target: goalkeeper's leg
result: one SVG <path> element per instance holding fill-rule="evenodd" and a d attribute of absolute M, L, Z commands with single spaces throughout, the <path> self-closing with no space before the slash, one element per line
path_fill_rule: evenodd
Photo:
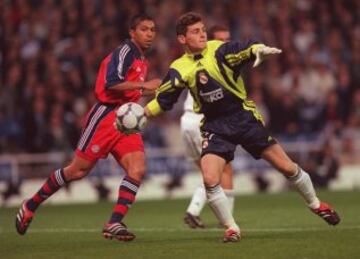
<path fill-rule="evenodd" d="M 184 217 L 184 220 L 187 225 L 192 228 L 204 228 L 205 226 L 200 218 L 200 214 L 206 202 L 206 193 L 205 189 L 203 185 L 200 185 L 195 191 L 193 195 Z M 233 172 L 232 167 L 229 162 L 225 167 L 221 179 L 221 186 L 228 200 L 229 206 L 231 213 L 233 213 L 234 205 L 234 201 L 233 178 Z"/>
<path fill-rule="evenodd" d="M 201 186 L 197 187 L 191 199 L 191 201 L 187 209 L 184 217 L 184 221 L 189 227 L 194 228 L 204 228 L 205 226 L 200 218 L 200 214 L 205 205 L 206 201 L 206 192 L 204 186 L 200 185 Z M 234 210 L 234 201 L 233 178 L 233 171 L 232 167 L 229 162 L 225 167 L 221 177 L 221 186 L 223 189 L 227 199 L 229 203 L 229 207 L 232 215 Z"/>
<path fill-rule="evenodd" d="M 291 184 L 301 195 L 304 199 L 307 205 L 311 210 L 313 212 L 318 215 L 330 225 L 335 225 L 340 222 L 340 218 L 336 211 L 327 204 L 323 202 L 321 202 L 317 196 L 310 177 L 308 173 L 303 170 L 290 159 L 279 144 L 274 144 L 263 151 L 262 157 L 270 163 L 284 175 L 288 179 Z"/>
<path fill-rule="evenodd" d="M 233 169 L 231 163 L 227 163 L 224 168 L 224 170 L 221 177 L 221 187 L 222 187 L 227 198 L 229 203 L 229 207 L 232 214 L 233 214 L 234 208 L 234 204 L 235 200 L 234 197 L 233 178 Z"/>
<path fill-rule="evenodd" d="M 221 157 L 217 155 L 213 154 L 205 154 L 201 160 L 201 166 L 206 190 L 208 201 L 211 208 L 222 225 L 226 227 L 227 229 L 224 235 L 223 242 L 235 242 L 240 240 L 240 228 L 236 223 L 231 213 L 229 203 L 223 190 L 220 185 L 220 180 L 225 164 L 225 160 Z"/>

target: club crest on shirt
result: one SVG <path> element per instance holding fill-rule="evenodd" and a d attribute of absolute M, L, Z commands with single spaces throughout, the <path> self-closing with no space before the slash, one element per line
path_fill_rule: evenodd
<path fill-rule="evenodd" d="M 200 72 L 199 75 L 199 82 L 202 84 L 206 84 L 208 82 L 208 78 L 204 72 Z"/>
<path fill-rule="evenodd" d="M 100 149 L 99 145 L 94 145 L 91 147 L 91 151 L 94 153 L 98 153 L 100 150 Z"/>

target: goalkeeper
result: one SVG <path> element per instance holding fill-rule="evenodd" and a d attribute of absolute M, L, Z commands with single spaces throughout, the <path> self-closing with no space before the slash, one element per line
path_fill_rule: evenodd
<path fill-rule="evenodd" d="M 186 154 L 189 159 L 194 161 L 200 168 L 200 156 L 202 147 L 202 139 L 200 129 L 200 125 L 203 115 L 195 113 L 193 109 L 193 99 L 188 91 L 184 106 L 184 112 L 181 118 L 181 130 L 186 148 Z M 200 214 L 206 203 L 206 192 L 203 184 L 200 184 L 195 190 L 186 211 L 184 218 L 184 222 L 191 228 L 204 228 L 205 226 L 200 217 Z M 221 179 L 221 185 L 227 198 L 229 203 L 230 211 L 233 212 L 234 204 L 233 177 L 233 169 L 231 163 L 228 163 L 225 167 Z M 228 27 L 223 25 L 215 25 L 208 29 L 208 39 L 214 39 L 226 42 L 230 41 L 230 31 Z"/>
<path fill-rule="evenodd" d="M 172 63 L 168 73 L 159 88 L 155 99 L 148 103 L 145 110 L 147 116 L 155 116 L 162 112 L 171 109 L 183 90 L 187 88 L 190 92 L 194 100 L 194 112 L 205 114 L 201 127 L 203 137 L 200 163 L 208 201 L 211 208 L 221 223 L 227 227 L 223 238 L 223 242 L 235 242 L 241 240 L 240 230 L 231 213 L 228 202 L 223 190 L 219 184 L 225 165 L 233 160 L 236 146 L 240 145 L 256 159 L 262 158 L 266 160 L 285 176 L 296 190 L 301 194 L 309 208 L 331 225 L 337 225 L 340 221 L 338 214 L 328 205 L 319 200 L 314 189 L 309 175 L 290 159 L 279 144 L 271 137 L 266 129 L 262 118 L 252 101 L 248 100 L 244 84 L 240 74 L 245 67 L 252 63 L 254 67 L 258 66 L 268 57 L 282 53 L 279 49 L 268 47 L 263 44 L 252 41 L 242 43 L 236 42 L 207 41 L 206 29 L 200 14 L 189 12 L 180 17 L 176 26 L 177 39 L 183 46 L 186 53 Z"/>

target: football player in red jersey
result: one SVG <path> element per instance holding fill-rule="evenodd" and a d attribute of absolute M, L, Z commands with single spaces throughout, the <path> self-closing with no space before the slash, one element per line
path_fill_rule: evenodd
<path fill-rule="evenodd" d="M 137 134 L 126 135 L 117 130 L 113 126 L 116 108 L 127 102 L 137 102 L 144 91 L 154 91 L 160 84 L 161 80 L 155 79 L 145 82 L 148 68 L 148 63 L 144 56 L 144 52 L 151 46 L 155 36 L 155 24 L 152 18 L 146 15 L 137 15 L 131 19 L 129 31 L 130 38 L 108 55 L 101 63 L 96 81 L 95 92 L 97 102 L 88 113 L 84 124 L 82 134 L 77 146 L 74 157 L 68 166 L 54 171 L 37 193 L 29 199 L 24 201 L 16 217 L 16 228 L 19 234 L 24 235 L 39 205 L 69 182 L 83 178 L 87 175 L 99 159 L 107 157 L 110 152 L 126 173 L 118 191 L 118 199 L 108 223 L 104 225 L 103 234 L 105 238 L 116 238 L 121 241 L 129 241 L 134 239 L 135 235 L 129 231 L 122 221 L 132 203 L 134 202 L 136 194 L 145 172 L 145 164 L 144 147 L 141 135 Z"/>

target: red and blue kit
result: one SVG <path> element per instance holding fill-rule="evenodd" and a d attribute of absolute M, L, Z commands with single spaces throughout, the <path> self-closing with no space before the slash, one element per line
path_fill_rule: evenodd
<path fill-rule="evenodd" d="M 91 109 L 87 115 L 84 124 L 82 134 L 76 149 L 76 154 L 84 159 L 92 161 L 96 161 L 101 158 L 106 158 L 110 152 L 116 160 L 120 161 L 121 157 L 127 153 L 138 151 L 144 152 L 144 147 L 141 135 L 137 134 L 126 135 L 116 130 L 114 126 L 116 108 L 125 103 L 130 102 L 137 102 L 141 96 L 141 90 L 112 91 L 111 87 L 124 82 L 144 82 L 147 74 L 148 66 L 148 62 L 142 54 L 138 47 L 131 40 L 127 40 L 106 57 L 101 63 L 98 73 L 95 89 L 95 95 L 98 101 Z"/>

